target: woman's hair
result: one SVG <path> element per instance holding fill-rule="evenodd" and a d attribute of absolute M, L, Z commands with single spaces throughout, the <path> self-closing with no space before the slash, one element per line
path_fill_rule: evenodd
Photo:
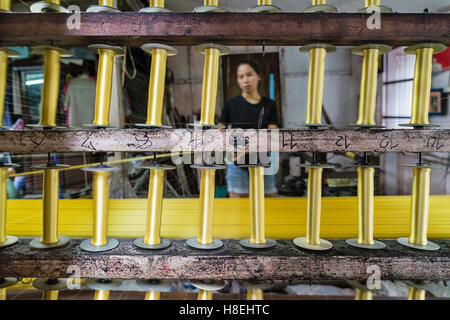
<path fill-rule="evenodd" d="M 261 71 L 259 65 L 254 62 L 250 60 L 246 60 L 239 62 L 236 68 L 236 72 L 237 74 L 237 69 L 242 65 L 248 65 L 253 68 L 255 72 L 259 75 L 261 75 Z"/>

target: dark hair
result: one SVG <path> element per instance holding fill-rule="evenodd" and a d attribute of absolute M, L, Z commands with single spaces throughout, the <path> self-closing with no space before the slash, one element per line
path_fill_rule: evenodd
<path fill-rule="evenodd" d="M 239 62 L 236 68 L 236 72 L 241 65 L 248 65 L 253 68 L 255 72 L 259 75 L 261 75 L 261 71 L 259 65 L 254 62 L 250 60 L 246 60 Z"/>

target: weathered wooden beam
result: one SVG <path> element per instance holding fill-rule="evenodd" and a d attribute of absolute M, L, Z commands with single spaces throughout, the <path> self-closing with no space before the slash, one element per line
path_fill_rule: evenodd
<path fill-rule="evenodd" d="M 378 266 L 381 280 L 397 279 L 402 280 L 435 280 L 450 279 L 450 240 L 432 240 L 442 247 L 437 251 L 422 251 L 403 247 L 394 240 L 383 240 L 388 247 L 383 250 L 366 250 L 350 247 L 342 240 L 334 240 L 332 249 L 325 252 L 313 252 L 299 249 L 289 240 L 280 240 L 274 248 L 261 250 L 249 249 L 241 246 L 237 240 L 225 240 L 222 248 L 211 251 L 202 251 L 188 247 L 184 240 L 174 240 L 169 248 L 159 251 L 152 251 L 140 249 L 134 246 L 132 239 L 121 239 L 119 247 L 108 252 L 98 253 L 83 252 L 79 247 L 81 239 L 72 239 L 68 245 L 44 251 L 31 248 L 28 243 L 31 239 L 20 239 L 19 243 L 11 247 L 0 249 L 0 278 L 9 276 L 65 278 L 70 276 L 68 266 L 75 266 L 80 269 L 80 278 L 156 279 L 233 279 L 308 280 L 367 280 Z"/>
<path fill-rule="evenodd" d="M 185 129 L 152 130 L 134 129 L 116 129 L 114 130 L 48 130 L 0 131 L 0 152 L 27 153 L 58 152 L 97 152 L 104 151 L 151 152 L 226 151 L 265 151 L 294 152 L 309 151 L 332 152 L 361 152 L 365 151 L 382 152 L 450 152 L 450 129 L 432 130 L 410 130 L 406 129 L 384 130 L 340 130 L 336 129 L 322 130 L 249 130 L 244 131 L 236 129 L 228 130 L 208 130 L 204 131 Z"/>
<path fill-rule="evenodd" d="M 394 46 L 404 46 L 424 42 L 438 42 L 450 46 L 450 20 L 447 14 L 414 14 L 394 13 L 381 15 L 381 24 L 379 29 L 368 29 L 368 20 L 371 14 L 355 13 L 324 14 L 300 13 L 210 13 L 206 14 L 192 13 L 147 13 L 126 12 L 122 13 L 83 13 L 79 14 L 79 28 L 74 24 L 76 16 L 69 14 L 45 13 L 47 14 L 31 13 L 0 14 L 0 35 L 1 45 L 34 45 L 85 46 L 95 43 L 105 43 L 117 45 L 137 46 L 150 42 L 159 42 L 179 46 L 189 46 L 214 41 L 230 46 L 243 45 L 261 45 L 264 40 L 267 45 L 299 46 L 314 42 L 325 42 L 339 46 L 354 46 L 371 42 L 382 43 Z"/>

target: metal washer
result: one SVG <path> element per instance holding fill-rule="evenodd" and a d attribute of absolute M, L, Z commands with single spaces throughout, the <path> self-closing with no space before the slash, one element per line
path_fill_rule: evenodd
<path fill-rule="evenodd" d="M 209 48 L 211 48 L 216 49 L 220 51 L 220 56 L 227 55 L 231 53 L 231 50 L 227 47 L 226 46 L 214 43 L 204 43 L 194 47 L 195 50 L 201 53 L 204 53 L 205 50 Z"/>
<path fill-rule="evenodd" d="M 82 124 L 82 128 L 86 128 L 101 129 L 116 129 L 119 127 L 111 125 L 106 125 L 90 124 Z"/>
<path fill-rule="evenodd" d="M 38 289 L 39 290 L 47 290 L 45 291 L 54 290 L 61 290 L 67 288 L 67 280 L 65 279 L 57 279 L 56 278 L 57 282 L 53 284 L 51 284 L 47 282 L 51 279 L 45 278 L 39 278 L 35 280 L 34 280 L 32 284 L 34 288 Z"/>
<path fill-rule="evenodd" d="M 239 241 L 240 245 L 248 248 L 257 249 L 263 249 L 270 248 L 276 246 L 277 242 L 275 240 L 267 238 L 265 243 L 252 243 L 249 238 L 247 238 Z"/>
<path fill-rule="evenodd" d="M 210 124 L 206 124 L 194 123 L 190 123 L 189 122 L 188 127 L 193 127 L 194 129 L 196 128 L 201 130 L 216 129 L 223 129 L 224 127 L 225 126 Z"/>
<path fill-rule="evenodd" d="M 213 291 L 219 290 L 223 288 L 224 288 L 227 283 L 225 280 L 190 280 L 191 284 L 197 288 L 202 290 Z"/>
<path fill-rule="evenodd" d="M 173 127 L 166 125 L 161 125 L 145 124 L 133 124 L 137 127 L 145 128 L 150 129 L 170 129 Z"/>
<path fill-rule="evenodd" d="M 5 47 L 0 47 L 0 52 L 3 52 L 7 54 L 9 58 L 10 57 L 19 57 L 21 54 L 18 52 Z"/>
<path fill-rule="evenodd" d="M 319 239 L 320 243 L 317 245 L 313 245 L 306 242 L 306 237 L 300 237 L 293 240 L 294 244 L 299 247 L 310 250 L 321 251 L 328 250 L 332 248 L 332 244 L 328 241 L 323 239 Z"/>
<path fill-rule="evenodd" d="M 263 281 L 259 280 L 245 280 L 239 283 L 247 289 L 268 289 L 272 286 L 273 282 L 274 281 L 268 280 Z"/>
<path fill-rule="evenodd" d="M 220 165 L 194 165 L 196 164 L 189 166 L 194 169 L 212 169 L 217 170 L 226 169 L 226 166 Z"/>
<path fill-rule="evenodd" d="M 18 242 L 18 237 L 14 236 L 8 236 L 7 234 L 7 240 L 3 242 L 0 242 L 0 248 L 2 248 L 7 247 L 13 245 Z"/>
<path fill-rule="evenodd" d="M 217 249 L 223 246 L 223 242 L 221 240 L 217 239 L 212 239 L 213 242 L 209 244 L 202 244 L 198 242 L 197 243 L 197 238 L 191 238 L 186 241 L 186 243 L 187 245 L 193 248 L 204 250 L 210 250 Z"/>
<path fill-rule="evenodd" d="M 313 43 L 306 45 L 299 48 L 299 51 L 304 52 L 308 52 L 312 49 L 321 48 L 326 50 L 327 54 L 330 53 L 332 53 L 336 51 L 336 47 L 334 45 L 323 43 Z M 330 125 L 322 124 L 318 124 L 316 125 L 323 126 L 332 126 Z M 314 126 L 317 124 L 304 124 L 310 126 Z"/>
<path fill-rule="evenodd" d="M 279 12 L 283 11 L 280 8 L 273 5 L 257 5 L 247 9 L 248 12 L 259 13 L 272 13 Z"/>
<path fill-rule="evenodd" d="M 134 245 L 140 248 L 144 249 L 155 250 L 159 250 L 164 249 L 170 246 L 171 245 L 171 241 L 169 239 L 161 238 L 161 243 L 152 245 L 150 244 L 146 244 L 144 241 L 144 237 L 140 238 L 139 238 L 134 241 Z"/>
<path fill-rule="evenodd" d="M 99 5 L 92 5 L 88 7 L 86 11 L 88 13 L 96 13 L 103 12 L 116 13 L 120 13 L 121 11 L 115 8 L 109 6 Z"/>
<path fill-rule="evenodd" d="M 321 164 L 317 163 L 315 164 L 300 164 L 296 165 L 299 167 L 310 168 L 317 168 L 330 169 L 335 168 L 335 166 L 330 164 Z"/>
<path fill-rule="evenodd" d="M 348 239 L 345 241 L 348 245 L 364 249 L 382 249 L 386 248 L 386 244 L 380 241 L 374 240 L 374 244 L 362 244 L 358 242 L 356 238 L 351 238 L 353 239 Z"/>
<path fill-rule="evenodd" d="M 408 123 L 406 124 L 398 124 L 398 126 L 407 127 L 412 127 L 417 130 L 419 130 L 425 128 L 436 127 L 440 127 L 440 125 L 436 124 L 414 124 Z"/>
<path fill-rule="evenodd" d="M 384 44 L 366 44 L 354 48 L 351 50 L 352 54 L 362 56 L 364 50 L 373 49 L 378 49 L 380 54 L 384 54 L 392 50 L 392 47 Z"/>
<path fill-rule="evenodd" d="M 63 130 L 67 129 L 67 127 L 59 126 L 49 126 L 38 124 L 28 124 L 24 127 L 30 128 L 34 128 L 46 130 Z"/>
<path fill-rule="evenodd" d="M 49 249 L 58 247 L 66 245 L 70 240 L 68 237 L 60 235 L 58 235 L 59 241 L 49 244 L 45 244 L 41 242 L 42 237 L 33 239 L 29 244 L 32 248 L 39 249 Z"/>
<path fill-rule="evenodd" d="M 423 246 L 424 245 L 419 245 L 411 243 L 409 241 L 408 237 L 402 237 L 397 239 L 397 242 L 402 245 L 408 247 L 421 250 L 430 251 L 435 251 L 440 249 L 440 246 L 430 241 L 428 241 L 427 245 Z"/>
<path fill-rule="evenodd" d="M 0 280 L 4 280 L 1 282 L 0 283 L 0 289 L 7 288 L 12 286 L 18 283 L 18 279 L 13 277 L 9 277 L 5 278 L 0 278 Z"/>
<path fill-rule="evenodd" d="M 21 166 L 19 164 L 9 163 L 0 163 L 0 168 L 16 168 Z"/>
<path fill-rule="evenodd" d="M 221 12 L 226 12 L 227 10 L 219 6 L 209 5 L 205 5 L 207 6 L 202 6 L 194 8 L 193 11 L 195 13 L 206 13 L 210 12 L 214 13 Z"/>
<path fill-rule="evenodd" d="M 63 168 L 67 168 L 71 166 L 70 165 L 62 164 L 56 164 L 56 163 L 51 165 L 47 164 L 33 166 L 30 168 L 35 169 L 51 169 L 58 170 Z"/>
<path fill-rule="evenodd" d="M 380 13 L 393 13 L 392 7 L 391 9 L 390 7 L 383 5 L 379 5 L 375 7 L 378 7 L 380 9 Z M 369 10 L 370 8 L 371 7 L 367 7 L 359 10 L 359 12 L 364 13 L 371 13 L 375 12 L 373 10 Z"/>
<path fill-rule="evenodd" d="M 64 7 L 61 6 L 56 4 L 44 1 L 34 2 L 30 7 L 30 11 L 33 13 L 53 12 L 64 13 L 70 13 L 70 11 Z"/>
<path fill-rule="evenodd" d="M 378 125 L 374 125 L 358 124 L 349 124 L 344 126 L 346 127 L 357 130 L 369 130 L 382 129 L 386 127 L 384 126 Z"/>
<path fill-rule="evenodd" d="M 88 49 L 98 54 L 98 52 L 100 49 L 104 49 L 111 50 L 115 52 L 115 56 L 119 57 L 125 55 L 125 49 L 122 47 L 118 46 L 114 46 L 103 44 L 94 44 L 88 46 Z"/>
<path fill-rule="evenodd" d="M 60 57 L 64 58 L 65 57 L 71 57 L 73 56 L 71 51 L 58 47 L 46 45 L 40 45 L 38 46 L 33 46 L 32 48 L 36 53 L 43 54 L 45 53 L 45 50 L 55 50 L 60 52 Z"/>
<path fill-rule="evenodd" d="M 336 7 L 330 5 L 324 4 L 321 4 L 317 5 L 311 5 L 306 8 L 303 12 L 306 13 L 338 13 L 338 11 Z"/>
<path fill-rule="evenodd" d="M 166 8 L 158 7 L 146 7 L 141 9 L 137 12 L 151 13 L 164 12 L 172 12 L 172 11 Z"/>
<path fill-rule="evenodd" d="M 85 286 L 90 289 L 95 290 L 113 290 L 119 288 L 122 284 L 122 280 L 115 279 L 113 280 L 107 279 L 103 282 L 102 283 L 100 279 L 89 279 L 85 281 Z"/>
<path fill-rule="evenodd" d="M 434 50 L 433 53 L 434 54 L 442 52 L 446 50 L 447 48 L 448 47 L 444 45 L 439 43 L 420 43 L 422 44 L 418 44 L 410 46 L 404 49 L 404 52 L 408 54 L 412 54 L 415 55 L 417 49 L 426 48 L 431 48 Z"/>
<path fill-rule="evenodd" d="M 141 45 L 140 49 L 141 48 L 144 51 L 150 54 L 152 54 L 152 50 L 155 49 L 162 49 L 167 51 L 168 52 L 168 56 L 174 56 L 178 54 L 178 50 L 175 48 L 171 46 L 166 45 L 157 43 L 148 43 Z"/>
<path fill-rule="evenodd" d="M 168 280 L 144 280 L 140 279 L 142 280 L 136 280 L 136 283 L 139 288 L 145 291 L 153 291 L 166 292 L 170 292 L 172 287 L 172 281 Z"/>
<path fill-rule="evenodd" d="M 82 171 L 93 172 L 102 172 L 107 171 L 111 172 L 120 170 L 119 168 L 106 165 L 96 165 L 98 166 L 94 166 L 81 168 Z"/>
<path fill-rule="evenodd" d="M 80 244 L 80 248 L 85 251 L 92 252 L 101 252 L 110 250 L 114 249 L 119 246 L 119 242 L 117 239 L 111 238 L 107 238 L 107 244 L 99 246 L 92 245 L 91 243 L 92 239 L 87 239 L 81 242 Z"/>

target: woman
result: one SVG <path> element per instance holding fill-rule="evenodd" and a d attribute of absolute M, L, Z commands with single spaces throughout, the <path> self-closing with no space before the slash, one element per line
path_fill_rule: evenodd
<path fill-rule="evenodd" d="M 259 129 L 263 128 L 274 129 L 278 128 L 277 124 L 278 122 L 276 105 L 274 101 L 268 98 L 261 96 L 258 89 L 261 79 L 259 67 L 253 61 L 245 61 L 238 64 L 237 69 L 237 81 L 241 90 L 241 94 L 230 99 L 225 102 L 220 119 L 220 123 L 225 126 L 230 125 L 234 128 L 251 129 Z M 248 197 L 249 191 L 249 177 L 248 170 L 244 168 L 240 168 L 234 164 L 227 164 L 227 171 L 226 176 L 228 192 L 231 198 Z M 277 193 L 275 181 L 275 175 L 264 175 L 264 181 L 265 193 L 266 197 L 275 197 Z"/>

